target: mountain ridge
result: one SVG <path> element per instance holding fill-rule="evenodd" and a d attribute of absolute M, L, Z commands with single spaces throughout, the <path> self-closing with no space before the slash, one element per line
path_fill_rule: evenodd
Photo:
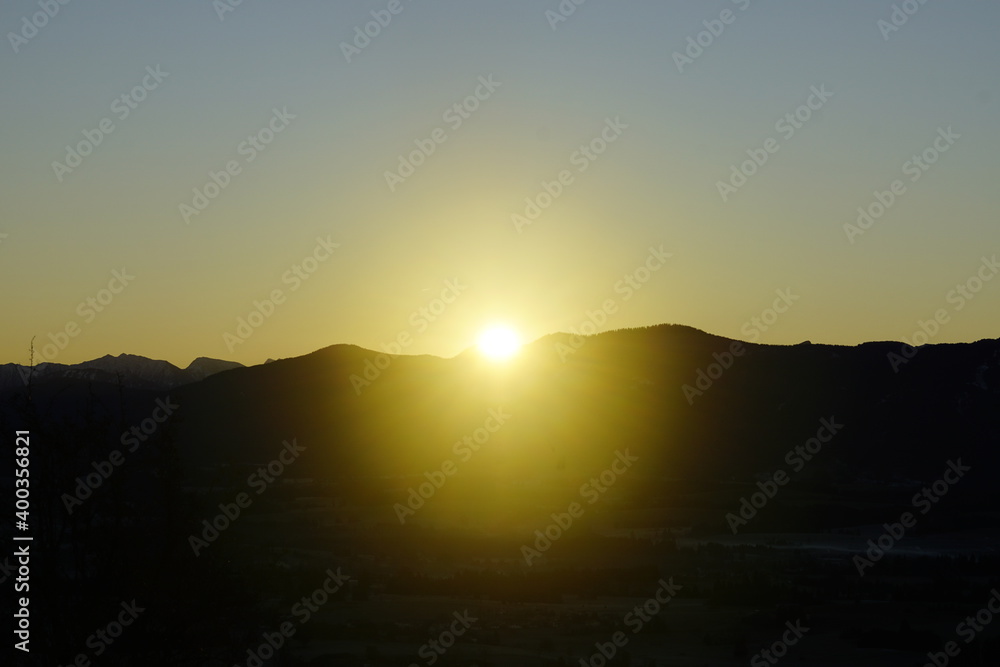
<path fill-rule="evenodd" d="M 74 364 L 63 364 L 52 362 L 43 362 L 33 367 L 11 363 L 0 365 L 0 390 L 14 389 L 26 385 L 29 379 L 33 382 L 59 380 L 80 380 L 118 384 L 133 389 L 160 390 L 170 389 L 203 379 L 217 373 L 243 367 L 241 363 L 198 356 L 186 368 L 182 369 L 169 362 L 126 353 L 116 355 L 108 354 L 98 358 Z"/>
<path fill-rule="evenodd" d="M 418 478 L 454 456 L 453 446 L 481 428 L 490 415 L 505 415 L 503 424 L 468 464 L 469 474 L 455 484 L 482 501 L 493 483 L 528 489 L 574 488 L 625 449 L 642 461 L 631 475 L 631 494 L 660 494 L 664 480 L 683 480 L 690 485 L 749 485 L 782 467 L 787 453 L 814 436 L 823 422 L 845 426 L 795 481 L 818 490 L 868 483 L 872 497 L 905 480 L 932 480 L 946 461 L 960 458 L 982 471 L 1000 464 L 1000 340 L 923 346 L 895 369 L 890 358 L 906 351 L 900 342 L 874 342 L 852 347 L 812 344 L 779 346 L 736 341 L 680 325 L 624 329 L 583 337 L 562 333 L 535 340 L 509 363 L 497 363 L 468 352 L 449 358 L 421 355 L 394 356 L 348 344 L 331 345 L 308 354 L 251 366 L 236 366 L 178 386 L 151 388 L 162 376 L 143 376 L 146 385 L 116 388 L 114 375 L 91 367 L 35 377 L 27 403 L 23 383 L 0 393 L 0 405 L 16 418 L 17 405 L 37 405 L 41 422 L 83 424 L 95 398 L 114 426 L 92 445 L 99 449 L 117 441 L 124 429 L 147 418 L 159 400 L 178 406 L 167 425 L 186 479 L 210 478 L 272 460 L 284 442 L 295 440 L 305 449 L 295 475 L 349 481 L 344 494 L 359 493 L 356 502 L 372 503 L 375 486 L 395 479 Z M 91 364 L 110 368 L 135 365 L 156 373 L 170 367 L 118 356 Z M 993 492 L 990 476 L 974 472 L 962 486 L 980 495 Z M 103 383 L 77 373 L 105 373 Z M 474 510 L 487 514 L 494 511 L 488 503 Z"/>

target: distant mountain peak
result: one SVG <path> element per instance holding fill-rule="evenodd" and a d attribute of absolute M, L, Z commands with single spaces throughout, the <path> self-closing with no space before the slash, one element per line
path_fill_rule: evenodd
<path fill-rule="evenodd" d="M 223 360 L 207 357 L 197 357 L 183 370 L 187 373 L 196 377 L 196 381 L 217 373 L 238 368 L 242 368 L 245 366 L 237 362 Z"/>
<path fill-rule="evenodd" d="M 243 367 L 241 363 L 202 357 L 197 358 L 183 370 L 169 362 L 126 353 L 116 355 L 108 354 L 98 358 L 72 365 L 44 362 L 31 367 L 15 364 L 0 365 L 0 389 L 17 389 L 28 383 L 29 379 L 33 382 L 73 379 L 116 384 L 120 381 L 123 386 L 134 389 L 169 390 L 181 385 L 197 382 L 222 371 Z"/>

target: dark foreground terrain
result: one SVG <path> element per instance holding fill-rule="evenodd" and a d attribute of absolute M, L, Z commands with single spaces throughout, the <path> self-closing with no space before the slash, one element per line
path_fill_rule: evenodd
<path fill-rule="evenodd" d="M 214 372 L 203 379 L 142 381 L 42 372 L 1 392 L 4 460 L 14 459 L 14 431 L 31 433 L 31 659 L 37 665 L 725 665 L 729 664 L 996 665 L 1000 656 L 1000 559 L 998 465 L 1000 454 L 1000 341 L 904 348 L 898 343 L 872 343 L 853 348 L 806 344 L 784 347 L 740 344 L 684 327 L 664 326 L 579 338 L 561 335 L 536 341 L 509 366 L 494 366 L 469 353 L 453 359 L 384 356 L 352 346 L 334 346 L 300 358 Z M 4 549 L 4 586 L 18 577 L 11 549 Z M 3 466 L 5 497 L 14 498 L 13 467 Z M 4 596 L 8 620 L 16 610 L 10 596 Z"/>

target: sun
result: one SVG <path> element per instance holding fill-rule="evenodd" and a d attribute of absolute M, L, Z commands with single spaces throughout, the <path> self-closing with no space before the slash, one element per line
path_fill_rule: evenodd
<path fill-rule="evenodd" d="M 508 360 L 517 354 L 521 347 L 521 338 L 512 328 L 505 326 L 493 326 L 484 330 L 479 337 L 477 343 L 478 350 L 487 358 L 498 361 Z"/>

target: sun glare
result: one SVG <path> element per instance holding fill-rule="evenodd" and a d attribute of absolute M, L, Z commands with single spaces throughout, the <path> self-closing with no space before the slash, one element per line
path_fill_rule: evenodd
<path fill-rule="evenodd" d="M 479 336 L 477 345 L 481 354 L 493 360 L 506 360 L 516 355 L 522 344 L 519 336 L 513 329 L 503 326 L 496 326 L 484 330 Z"/>

